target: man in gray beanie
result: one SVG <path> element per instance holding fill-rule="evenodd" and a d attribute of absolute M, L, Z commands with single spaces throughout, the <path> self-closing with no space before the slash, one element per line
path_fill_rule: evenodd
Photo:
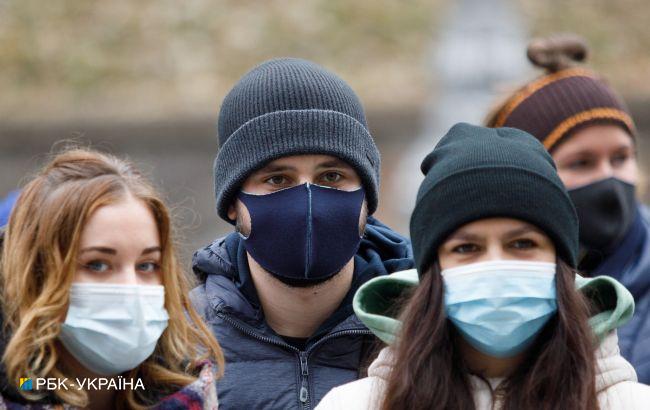
<path fill-rule="evenodd" d="M 340 78 L 316 64 L 298 59 L 275 59 L 255 67 L 237 83 L 223 101 L 218 122 L 220 148 L 214 164 L 214 177 L 217 211 L 220 217 L 236 226 L 234 232 L 195 253 L 192 267 L 202 282 L 191 294 L 194 304 L 210 326 L 222 347 L 226 360 L 225 376 L 218 382 L 220 409 L 256 409 L 260 408 L 298 409 L 313 408 L 330 389 L 358 378 L 372 339 L 371 334 L 352 312 L 352 297 L 359 286 L 374 277 L 413 267 L 410 243 L 371 216 L 377 208 L 379 185 L 380 155 L 368 129 L 363 108 L 353 90 Z"/>

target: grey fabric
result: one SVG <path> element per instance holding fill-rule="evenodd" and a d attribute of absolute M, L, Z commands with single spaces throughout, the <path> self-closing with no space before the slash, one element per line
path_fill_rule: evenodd
<path fill-rule="evenodd" d="M 354 91 L 340 78 L 314 63 L 299 59 L 285 58 L 267 61 L 246 73 L 225 98 L 221 107 L 218 123 L 220 149 L 214 163 L 214 179 L 217 208 L 220 217 L 232 223 L 227 216 L 228 208 L 243 182 L 249 174 L 272 160 L 289 155 L 312 154 L 327 154 L 343 159 L 357 170 L 366 191 L 369 214 L 373 213 L 377 207 L 380 172 L 380 154 L 369 131 L 362 106 Z"/>

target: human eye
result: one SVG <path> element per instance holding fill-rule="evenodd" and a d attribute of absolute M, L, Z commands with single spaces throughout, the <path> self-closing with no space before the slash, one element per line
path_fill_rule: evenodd
<path fill-rule="evenodd" d="M 335 184 L 341 181 L 344 177 L 340 172 L 334 171 L 330 171 L 323 173 L 321 176 L 321 180 L 325 183 L 331 184 Z"/>
<path fill-rule="evenodd" d="M 110 266 L 107 262 L 99 260 L 92 260 L 82 265 L 84 266 L 82 267 L 89 271 L 94 272 L 101 273 L 109 271 L 111 267 Z"/>
<path fill-rule="evenodd" d="M 528 238 L 520 238 L 510 242 L 509 246 L 514 249 L 519 250 L 526 250 L 535 248 L 539 245 L 533 240 Z"/>
<path fill-rule="evenodd" d="M 268 177 L 264 180 L 264 182 L 275 187 L 278 187 L 283 186 L 288 184 L 289 180 L 286 176 L 279 174 L 275 175 L 272 175 Z"/>
<path fill-rule="evenodd" d="M 471 243 L 464 243 L 455 246 L 451 249 L 452 253 L 463 254 L 467 254 L 477 252 L 481 249 L 480 248 L 477 244 Z"/>
<path fill-rule="evenodd" d="M 625 152 L 621 152 L 621 153 L 614 154 L 610 159 L 610 164 L 611 162 L 612 166 L 617 167 L 622 165 L 630 158 L 629 154 Z"/>
<path fill-rule="evenodd" d="M 160 269 L 160 264 L 155 262 L 149 261 L 148 262 L 144 262 L 140 263 L 136 266 L 136 269 L 141 272 L 148 273 L 154 273 L 159 271 Z"/>
<path fill-rule="evenodd" d="M 593 163 L 594 162 L 589 159 L 585 158 L 579 158 L 568 162 L 566 168 L 573 170 L 577 170 L 586 169 L 590 168 L 593 164 Z"/>

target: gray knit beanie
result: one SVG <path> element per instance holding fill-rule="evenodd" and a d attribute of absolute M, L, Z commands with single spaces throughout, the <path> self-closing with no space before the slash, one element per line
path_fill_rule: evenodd
<path fill-rule="evenodd" d="M 360 176 L 365 190 L 369 215 L 377 209 L 380 172 L 380 157 L 379 152 L 369 131 L 362 106 L 354 91 L 340 78 L 315 63 L 299 59 L 284 58 L 266 61 L 245 74 L 224 99 L 219 115 L 218 128 L 220 148 L 214 164 L 214 178 L 217 210 L 220 217 L 232 224 L 227 215 L 230 206 L 241 185 L 250 174 L 271 161 L 285 156 L 305 154 L 323 154 L 338 157 L 353 166 Z"/>

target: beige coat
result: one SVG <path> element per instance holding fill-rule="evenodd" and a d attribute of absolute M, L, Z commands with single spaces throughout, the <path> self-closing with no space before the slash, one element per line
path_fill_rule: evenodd
<path fill-rule="evenodd" d="M 631 365 L 619 354 L 618 339 L 614 330 L 604 339 L 596 353 L 598 370 L 596 378 L 596 385 L 600 410 L 650 410 L 650 386 L 637 383 L 636 373 Z M 344 385 L 333 389 L 326 395 L 315 410 L 328 410 L 335 409 L 356 410 L 379 409 L 386 385 L 386 381 L 391 369 L 392 357 L 390 347 L 386 347 L 380 353 L 378 357 L 371 365 L 368 371 L 368 377 Z M 474 391 L 474 400 L 477 410 L 491 410 L 493 405 L 490 387 L 478 378 L 472 376 L 472 384 Z M 490 383 L 494 389 L 502 380 L 492 378 Z"/>

